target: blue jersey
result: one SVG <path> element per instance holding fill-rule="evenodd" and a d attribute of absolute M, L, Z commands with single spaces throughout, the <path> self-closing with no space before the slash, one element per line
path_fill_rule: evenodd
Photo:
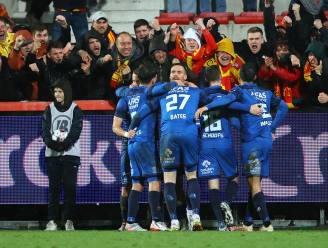
<path fill-rule="evenodd" d="M 184 86 L 176 86 L 168 92 L 165 96 L 161 97 L 160 101 L 161 111 L 161 134 L 164 135 L 170 133 L 185 133 L 185 132 L 197 134 L 198 130 L 196 124 L 194 120 L 194 115 L 198 107 L 200 99 L 200 89 Z"/>
<path fill-rule="evenodd" d="M 117 105 L 116 112 L 123 116 L 124 116 L 124 113 L 129 113 L 131 119 L 136 114 L 147 101 L 147 94 L 148 88 L 144 86 L 139 87 L 131 88 L 127 90 L 124 97 L 120 99 Z M 144 118 L 140 123 L 138 130 L 136 134 L 130 141 L 147 142 L 145 141 L 154 142 L 154 133 L 156 121 L 156 113 L 151 113 Z"/>
<path fill-rule="evenodd" d="M 262 108 L 262 114 L 259 116 L 251 114 L 247 112 L 242 112 L 240 116 L 241 126 L 241 137 L 243 141 L 248 141 L 253 139 L 256 137 L 267 137 L 271 138 L 271 134 L 276 128 L 280 123 L 286 114 L 288 110 L 287 105 L 279 98 L 274 95 L 271 91 L 260 88 L 255 84 L 251 83 L 246 83 L 245 85 L 239 86 L 234 87 L 231 92 L 226 96 L 220 98 L 216 98 L 213 102 L 207 105 L 208 109 L 212 109 L 212 108 L 225 105 L 230 102 L 237 101 L 241 103 L 250 105 L 257 104 Z M 272 118 L 271 113 L 271 108 L 279 108 L 274 119 Z"/>
<path fill-rule="evenodd" d="M 201 139 L 202 149 L 211 148 L 216 148 L 218 145 L 218 143 L 227 142 L 232 142 L 231 127 L 229 119 L 231 110 L 224 108 L 216 108 L 209 111 L 204 112 L 200 121 L 201 127 Z M 224 96 L 224 94 L 213 94 L 209 96 L 209 100 L 213 99 L 217 97 Z"/>

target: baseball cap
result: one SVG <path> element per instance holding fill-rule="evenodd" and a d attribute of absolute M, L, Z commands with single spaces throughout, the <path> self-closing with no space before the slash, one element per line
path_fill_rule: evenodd
<path fill-rule="evenodd" d="M 108 18 L 106 14 L 102 11 L 98 11 L 96 12 L 91 15 L 91 20 L 94 21 L 98 21 L 100 19 L 106 19 L 104 20 L 108 21 Z"/>

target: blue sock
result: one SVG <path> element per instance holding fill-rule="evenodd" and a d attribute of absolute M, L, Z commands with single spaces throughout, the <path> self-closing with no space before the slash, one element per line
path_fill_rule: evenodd
<path fill-rule="evenodd" d="M 152 220 L 157 221 L 161 220 L 160 219 L 161 212 L 160 199 L 160 192 L 158 191 L 149 191 L 148 196 L 149 205 L 151 210 L 152 218 Z"/>
<path fill-rule="evenodd" d="M 253 200 L 254 206 L 256 210 L 261 218 L 265 226 L 267 226 L 271 224 L 270 219 L 267 208 L 266 203 L 265 201 L 263 192 L 258 192 L 258 193 L 254 195 Z"/>
<path fill-rule="evenodd" d="M 253 207 L 253 201 L 252 196 L 250 191 L 248 194 L 248 201 L 246 207 L 245 222 L 244 224 L 248 226 L 252 225 L 253 223 L 252 211 Z"/>
<path fill-rule="evenodd" d="M 209 191 L 209 200 L 211 204 L 212 209 L 216 218 L 219 221 L 217 222 L 222 222 L 223 220 L 223 218 L 221 210 L 219 204 L 220 204 L 219 195 L 219 190 L 217 189 L 212 189 L 210 190 Z"/>
<path fill-rule="evenodd" d="M 187 185 L 188 198 L 189 198 L 191 206 L 192 209 L 195 214 L 199 214 L 200 202 L 200 187 L 197 179 L 190 179 L 192 180 L 188 180 Z"/>
<path fill-rule="evenodd" d="M 176 188 L 175 190 L 176 185 L 173 183 L 165 183 L 164 186 L 164 196 L 167 207 L 171 220 L 173 219 L 177 219 L 176 208 L 176 203 L 177 199 L 176 194 Z"/>
<path fill-rule="evenodd" d="M 228 181 L 225 192 L 227 201 L 230 204 L 232 202 L 236 195 L 238 191 L 238 183 L 232 180 L 228 180 Z"/>
<path fill-rule="evenodd" d="M 139 208 L 139 196 L 140 192 L 135 190 L 131 190 L 130 195 L 129 193 L 128 204 L 128 215 L 127 222 L 131 224 L 136 222 L 136 218 Z"/>

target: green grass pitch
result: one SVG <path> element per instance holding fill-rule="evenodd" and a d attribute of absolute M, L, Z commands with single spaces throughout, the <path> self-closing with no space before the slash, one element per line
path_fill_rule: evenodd
<path fill-rule="evenodd" d="M 222 248 L 237 247 L 244 248 L 248 247 L 275 248 L 300 248 L 304 247 L 309 248 L 328 248 L 328 231 L 317 230 L 306 230 L 304 231 L 276 231 L 271 233 L 255 232 L 250 233 L 242 232 L 218 232 L 214 231 L 192 232 L 171 232 L 153 233 L 149 232 L 145 233 L 134 233 L 111 231 L 79 231 L 71 232 L 59 231 L 55 232 L 33 231 L 0 231 L 0 248 L 49 248 L 80 248 L 85 247 L 90 248 L 121 247 L 119 248 L 131 247 L 135 248 L 139 247 L 148 248 L 167 247 L 171 248 L 180 247 L 209 247 Z"/>

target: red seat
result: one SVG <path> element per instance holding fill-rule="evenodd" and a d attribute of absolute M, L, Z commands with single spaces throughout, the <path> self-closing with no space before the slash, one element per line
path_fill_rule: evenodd
<path fill-rule="evenodd" d="M 182 12 L 181 13 L 179 12 L 168 13 L 164 12 L 166 13 L 162 13 L 161 12 L 160 17 L 173 18 L 189 18 L 191 20 L 195 15 L 194 13 Z"/>
<path fill-rule="evenodd" d="M 242 12 L 241 11 L 240 16 L 255 17 L 260 17 L 262 16 L 263 18 L 263 12 L 257 12 L 253 11 L 255 12 Z"/>
<path fill-rule="evenodd" d="M 230 19 L 228 20 L 233 20 L 234 14 L 233 12 L 203 12 L 199 14 L 199 17 L 203 18 L 214 17 L 227 17 Z"/>
<path fill-rule="evenodd" d="M 237 24 L 263 24 L 264 22 L 264 17 L 262 16 L 235 16 L 234 18 L 234 22 Z"/>
<path fill-rule="evenodd" d="M 159 24 L 162 25 L 170 25 L 174 23 L 176 23 L 180 25 L 189 25 L 192 20 L 188 17 L 162 17 L 160 16 L 156 18 L 159 20 Z"/>

